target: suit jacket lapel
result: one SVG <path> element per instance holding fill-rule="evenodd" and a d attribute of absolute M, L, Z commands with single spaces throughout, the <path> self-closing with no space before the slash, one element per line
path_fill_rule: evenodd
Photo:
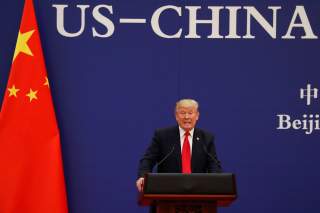
<path fill-rule="evenodd" d="M 182 171 L 182 167 L 181 154 L 181 147 L 180 138 L 179 127 L 177 126 L 175 130 L 174 137 L 173 136 L 174 140 L 174 143 L 176 143 L 175 154 L 178 166 L 180 172 Z"/>
<path fill-rule="evenodd" d="M 199 134 L 196 128 L 194 131 L 193 137 L 192 148 L 191 165 L 192 171 L 194 171 L 196 167 L 196 165 L 197 159 L 199 155 L 199 151 L 201 151 L 201 147 Z"/>

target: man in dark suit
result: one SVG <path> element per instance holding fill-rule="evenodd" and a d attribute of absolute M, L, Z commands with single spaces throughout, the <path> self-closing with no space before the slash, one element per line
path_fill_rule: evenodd
<path fill-rule="evenodd" d="M 199 105 L 195 100 L 189 99 L 182 99 L 176 103 L 175 116 L 178 126 L 160 129 L 155 131 L 152 142 L 141 159 L 139 164 L 138 177 L 136 184 L 138 191 L 142 191 L 144 182 L 144 174 L 151 172 L 154 166 L 157 165 L 157 172 L 162 173 L 197 173 L 218 172 L 222 171 L 221 166 L 216 154 L 213 135 L 201 129 L 195 128 L 195 126 L 199 118 Z"/>

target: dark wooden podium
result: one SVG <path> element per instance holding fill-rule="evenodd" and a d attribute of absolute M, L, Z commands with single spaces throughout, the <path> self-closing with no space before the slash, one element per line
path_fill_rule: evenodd
<path fill-rule="evenodd" d="M 156 206 L 157 213 L 217 213 L 217 207 L 225 206 L 229 206 L 237 197 L 235 181 L 235 176 L 230 173 L 195 173 L 191 174 L 171 173 L 149 173 L 145 175 L 145 180 L 143 192 L 139 195 L 138 204 L 144 206 Z"/>

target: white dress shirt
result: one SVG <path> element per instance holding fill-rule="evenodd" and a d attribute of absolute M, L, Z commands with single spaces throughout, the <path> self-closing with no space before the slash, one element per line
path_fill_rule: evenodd
<path fill-rule="evenodd" d="M 181 150 L 181 154 L 182 152 L 182 150 L 185 137 L 185 133 L 186 131 L 179 126 L 180 140 Z M 188 141 L 189 139 L 190 149 L 190 154 L 192 154 L 192 148 L 193 138 L 194 128 L 189 131 Z"/>

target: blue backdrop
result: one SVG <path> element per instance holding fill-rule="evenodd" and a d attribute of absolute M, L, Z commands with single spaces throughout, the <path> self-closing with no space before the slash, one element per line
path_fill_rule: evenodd
<path fill-rule="evenodd" d="M 320 168 L 320 144 L 319 129 L 307 135 L 304 130 L 279 130 L 279 114 L 288 114 L 293 119 L 303 119 L 302 115 L 319 114 L 320 99 L 313 97 L 309 106 L 305 98 L 300 100 L 300 88 L 307 89 L 307 84 L 320 90 L 319 57 L 320 39 L 302 39 L 306 29 L 298 26 L 291 31 L 296 39 L 282 39 L 288 29 L 297 5 L 303 6 L 315 36 L 320 36 L 320 2 L 307 0 L 273 1 L 232 0 L 228 1 L 217 0 L 199 1 L 192 0 L 180 1 L 141 0 L 137 1 L 113 0 L 68 1 L 64 0 L 37 1 L 35 7 L 60 131 L 70 212 L 75 213 L 126 212 L 147 212 L 146 208 L 138 207 L 136 203 L 137 194 L 135 186 L 138 161 L 150 141 L 154 129 L 175 124 L 173 111 L 175 103 L 179 98 L 190 97 L 200 101 L 200 118 L 198 126 L 215 133 L 217 151 L 225 171 L 236 173 L 239 196 L 238 200 L 229 208 L 219 209 L 222 213 L 240 212 L 279 213 L 288 212 L 292 213 L 319 212 Z M 189 33 L 189 14 L 186 5 L 203 6 L 198 12 L 198 19 L 208 19 L 212 16 L 207 6 L 253 6 L 272 25 L 272 10 L 267 6 L 282 6 L 277 15 L 277 36 L 273 39 L 256 20 L 251 17 L 251 32 L 255 39 L 209 39 L 211 24 L 198 26 L 197 33 L 202 37 L 198 39 L 183 38 Z M 23 1 L 8 1 L 1 3 L 0 12 L 0 99 L 3 98 L 22 13 Z M 77 32 L 81 26 L 80 9 L 75 5 L 87 5 L 84 32 L 76 37 L 66 37 L 58 33 L 56 4 L 68 5 L 64 12 L 65 31 Z M 163 12 L 160 19 L 160 27 L 166 34 L 174 34 L 182 27 L 181 38 L 167 39 L 159 37 L 152 29 L 150 21 L 155 10 L 166 5 L 174 5 L 181 8 L 181 18 L 174 9 Z M 92 37 L 92 26 L 103 35 L 108 30 L 92 16 L 92 9 L 101 4 L 112 5 L 113 13 L 104 8 L 100 12 L 112 21 L 115 28 L 111 38 Z M 247 29 L 247 10 L 240 8 L 237 17 L 237 34 L 244 37 Z M 223 8 L 220 13 L 220 35 L 227 36 L 229 31 L 229 11 Z M 146 18 L 146 24 L 119 24 L 119 18 Z M 302 23 L 299 16 L 295 23 Z"/>

